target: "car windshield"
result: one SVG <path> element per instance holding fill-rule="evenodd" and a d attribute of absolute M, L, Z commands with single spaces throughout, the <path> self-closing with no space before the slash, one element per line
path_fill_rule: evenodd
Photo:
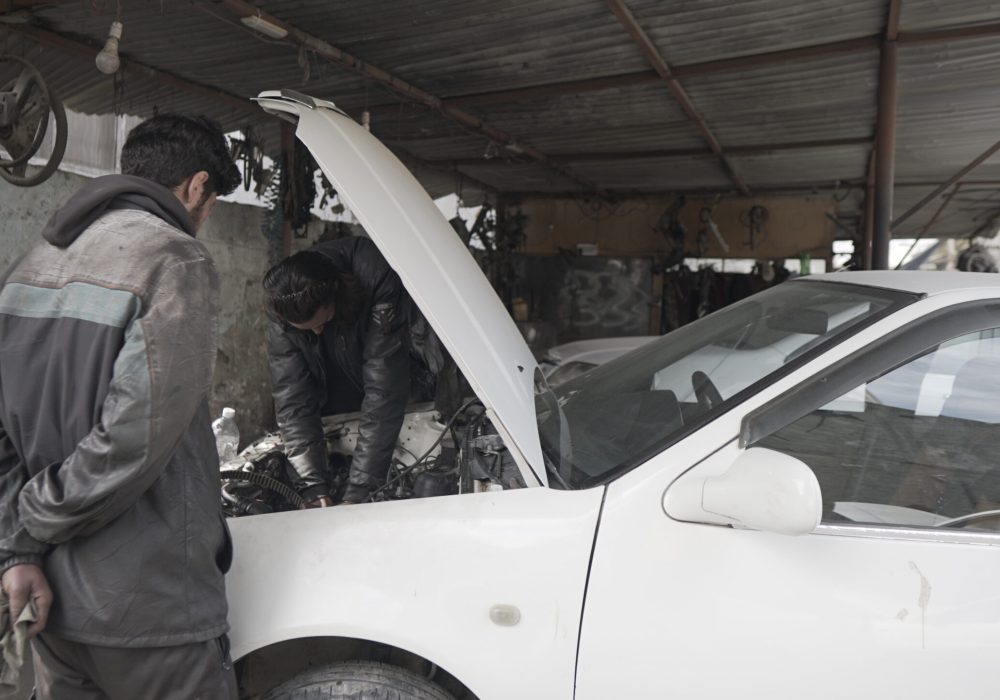
<path fill-rule="evenodd" d="M 917 295 L 862 286 L 830 282 L 801 281 L 782 284 L 712 314 L 552 389 L 539 376 L 536 409 L 542 446 L 555 485 L 580 488 L 608 482 L 738 404 L 759 389 L 863 327 L 915 300 Z"/>

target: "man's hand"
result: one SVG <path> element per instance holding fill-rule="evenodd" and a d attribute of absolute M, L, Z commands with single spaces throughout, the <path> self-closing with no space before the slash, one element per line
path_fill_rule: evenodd
<path fill-rule="evenodd" d="M 301 507 L 303 509 L 322 508 L 334 506 L 333 499 L 329 496 L 319 496 L 315 498 L 304 502 Z"/>
<path fill-rule="evenodd" d="M 54 596 L 41 567 L 29 564 L 11 566 L 3 573 L 0 584 L 9 601 L 10 617 L 10 625 L 14 624 L 29 601 L 34 601 L 38 619 L 27 628 L 28 638 L 34 637 L 45 628 Z"/>

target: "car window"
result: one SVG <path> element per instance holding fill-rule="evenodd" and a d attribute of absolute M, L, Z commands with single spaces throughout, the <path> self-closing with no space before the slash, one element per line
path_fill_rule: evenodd
<path fill-rule="evenodd" d="M 823 491 L 825 523 L 849 522 L 908 527 L 953 527 L 1000 531 L 1000 517 L 989 512 L 1000 510 L 1000 328 L 959 336 L 869 381 L 762 439 L 758 444 L 794 456 L 812 467 Z"/>
<path fill-rule="evenodd" d="M 549 390 L 542 387 L 536 407 L 543 451 L 550 463 L 557 466 L 561 480 L 573 487 L 585 487 L 613 479 L 747 398 L 761 386 L 790 371 L 813 350 L 821 351 L 843 340 L 853 332 L 914 300 L 913 295 L 842 283 L 796 282 L 783 284 L 699 320 Z"/>

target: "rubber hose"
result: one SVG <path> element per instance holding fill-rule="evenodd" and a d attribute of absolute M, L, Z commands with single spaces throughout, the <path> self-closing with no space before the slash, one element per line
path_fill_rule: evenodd
<path fill-rule="evenodd" d="M 300 508 L 304 502 L 303 498 L 291 488 L 279 481 L 263 474 L 239 470 L 227 470 L 219 472 L 222 481 L 245 481 L 275 492 L 296 508 Z"/>

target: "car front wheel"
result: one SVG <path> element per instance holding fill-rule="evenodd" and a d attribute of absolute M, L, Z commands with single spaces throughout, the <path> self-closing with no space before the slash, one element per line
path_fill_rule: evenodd
<path fill-rule="evenodd" d="M 388 664 L 358 661 L 336 663 L 300 674 L 267 692 L 261 700 L 455 700 L 452 696 L 429 680 L 413 672 Z"/>

